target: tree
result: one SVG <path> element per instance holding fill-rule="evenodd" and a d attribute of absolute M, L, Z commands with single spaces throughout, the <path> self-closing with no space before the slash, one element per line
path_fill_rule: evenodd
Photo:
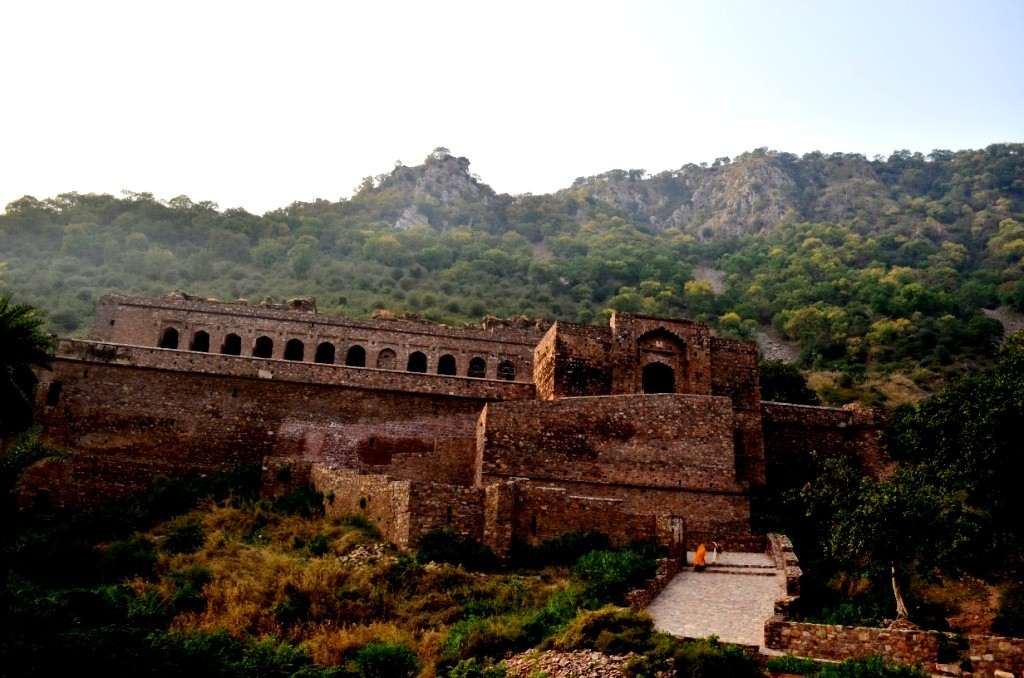
<path fill-rule="evenodd" d="M 760 380 L 761 396 L 763 400 L 809 405 L 819 405 L 820 401 L 816 393 L 808 387 L 806 380 L 801 372 L 795 365 L 779 360 L 765 360 L 760 363 Z"/>
<path fill-rule="evenodd" d="M 30 424 L 33 406 L 34 392 L 37 381 L 33 368 L 49 368 L 52 339 L 43 331 L 44 321 L 32 306 L 21 304 L 12 304 L 8 296 L 0 296 L 0 434 L 22 431 Z"/>

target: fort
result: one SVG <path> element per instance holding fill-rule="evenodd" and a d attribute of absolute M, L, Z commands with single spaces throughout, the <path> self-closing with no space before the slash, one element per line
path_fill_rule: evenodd
<path fill-rule="evenodd" d="M 399 319 L 352 320 L 321 315 L 309 299 L 283 304 L 222 303 L 177 293 L 163 298 L 104 297 L 98 304 L 95 324 L 87 340 L 59 339 L 51 371 L 41 371 L 36 411 L 44 440 L 72 451 L 65 460 L 33 466 L 24 479 L 22 500 L 68 507 L 141 490 L 155 477 L 219 471 L 250 463 L 262 466 L 264 494 L 273 497 L 308 483 L 322 493 L 328 514 L 362 513 L 399 547 L 413 547 L 425 531 L 448 529 L 472 536 L 504 555 L 517 543 L 534 544 L 565 532 L 596 529 L 618 542 L 654 540 L 677 552 L 711 538 L 731 550 L 765 551 L 765 537 L 751 531 L 751 494 L 813 449 L 877 460 L 876 423 L 868 411 L 761 402 L 756 344 L 717 337 L 708 326 L 693 321 L 614 313 L 605 327 L 556 322 L 546 326 L 489 322 L 472 329 Z"/>

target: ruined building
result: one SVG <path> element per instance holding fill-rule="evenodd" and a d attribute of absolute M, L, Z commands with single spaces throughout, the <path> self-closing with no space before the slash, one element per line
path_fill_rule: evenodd
<path fill-rule="evenodd" d="M 491 323 L 472 330 L 399 319 L 352 320 L 319 315 L 312 303 L 250 305 L 193 299 L 179 294 L 164 298 L 106 297 L 100 301 L 90 340 L 59 340 L 52 371 L 42 372 L 36 414 L 46 440 L 74 452 L 64 460 L 37 465 L 25 476 L 26 493 L 63 506 L 143 489 L 156 476 L 224 470 L 246 463 L 261 464 L 268 496 L 308 483 L 323 493 L 327 513 L 363 513 L 395 544 L 411 547 L 426 530 L 447 528 L 473 536 L 504 554 L 517 542 L 535 543 L 571 530 L 598 529 L 619 542 L 649 538 L 677 547 L 712 538 L 730 549 L 763 550 L 763 538 L 751 533 L 750 493 L 812 447 L 838 454 L 871 454 L 875 438 L 872 419 L 861 411 L 761 402 L 755 344 L 716 337 L 707 325 L 685 320 L 614 314 L 607 328 L 558 322 L 545 329 Z"/>

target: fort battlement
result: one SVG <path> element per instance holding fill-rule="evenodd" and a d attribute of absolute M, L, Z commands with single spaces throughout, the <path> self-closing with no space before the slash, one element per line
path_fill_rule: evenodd
<path fill-rule="evenodd" d="M 157 299 L 105 296 L 90 340 L 59 340 L 51 371 L 41 371 L 35 413 L 47 440 L 73 452 L 59 464 L 32 470 L 22 492 L 44 491 L 56 505 L 69 505 L 142 489 L 156 475 L 227 469 L 242 463 L 263 465 L 265 491 L 272 495 L 308 482 L 323 493 L 329 513 L 362 513 L 400 546 L 412 546 L 429 529 L 451 529 L 479 538 L 504 554 L 517 542 L 536 543 L 569 530 L 601 529 L 620 542 L 653 538 L 675 549 L 711 538 L 731 548 L 760 548 L 764 538 L 750 533 L 750 491 L 815 453 L 856 455 L 861 460 L 880 459 L 873 420 L 865 412 L 761 403 L 756 345 L 717 337 L 708 325 L 686 320 L 614 313 L 606 327 L 557 322 L 547 327 L 511 327 L 498 323 L 463 329 L 406 320 L 349 320 L 318 315 L 311 300 L 282 305 L 227 304 L 178 295 Z"/>

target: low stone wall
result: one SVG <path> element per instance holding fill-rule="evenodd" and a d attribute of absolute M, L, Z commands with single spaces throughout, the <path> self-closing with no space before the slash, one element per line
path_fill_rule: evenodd
<path fill-rule="evenodd" d="M 777 569 L 784 580 L 783 588 L 787 597 L 790 601 L 795 600 L 800 594 L 800 580 L 802 572 L 791 541 L 786 535 L 775 533 L 768 533 L 767 538 L 768 554 L 773 560 Z"/>
<path fill-rule="evenodd" d="M 647 580 L 641 588 L 628 592 L 626 597 L 627 603 L 631 609 L 638 612 L 649 606 L 654 599 L 663 591 L 668 584 L 683 567 L 683 561 L 679 558 L 664 558 L 658 560 L 658 567 L 654 577 Z"/>
<path fill-rule="evenodd" d="M 794 655 L 818 659 L 839 660 L 877 655 L 893 661 L 930 668 L 934 663 L 959 663 L 956 659 L 941 656 L 942 651 L 966 642 L 966 648 L 958 661 L 968 660 L 972 676 L 987 678 L 995 675 L 996 671 L 1009 672 L 1017 676 L 1024 674 L 1024 639 L 993 636 L 971 636 L 961 637 L 934 631 L 907 629 L 893 629 L 831 625 L 789 621 L 778 615 L 765 623 L 765 647 Z"/>

